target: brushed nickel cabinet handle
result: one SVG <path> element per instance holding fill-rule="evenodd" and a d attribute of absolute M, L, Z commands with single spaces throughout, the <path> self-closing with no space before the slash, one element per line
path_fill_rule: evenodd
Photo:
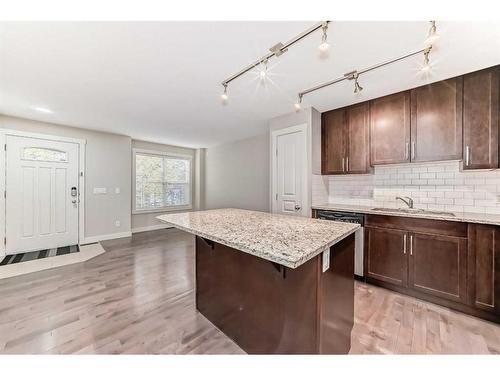
<path fill-rule="evenodd" d="M 412 160 L 415 159 L 415 142 L 412 142 L 411 145 L 411 158 Z"/>
<path fill-rule="evenodd" d="M 410 254 L 412 257 L 413 253 L 413 235 L 410 235 Z"/>
<path fill-rule="evenodd" d="M 342 161 L 342 172 L 345 172 L 345 159 L 343 156 Z"/>
<path fill-rule="evenodd" d="M 406 254 L 407 250 L 407 234 L 404 234 L 403 243 L 403 254 Z"/>
<path fill-rule="evenodd" d="M 405 160 L 408 160 L 409 158 L 409 144 L 407 141 L 405 144 Z"/>
<path fill-rule="evenodd" d="M 348 173 L 349 169 L 349 157 L 346 157 L 346 170 Z"/>
<path fill-rule="evenodd" d="M 468 146 L 466 146 L 466 166 L 469 166 L 470 160 L 470 147 Z"/>

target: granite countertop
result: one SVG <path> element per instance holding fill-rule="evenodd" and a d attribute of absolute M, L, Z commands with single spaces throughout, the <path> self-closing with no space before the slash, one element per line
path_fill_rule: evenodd
<path fill-rule="evenodd" d="M 369 206 L 351 205 L 339 204 L 325 203 L 323 204 L 315 204 L 311 207 L 314 209 L 319 209 L 337 211 L 361 213 L 367 214 L 392 216 L 421 218 L 437 220 L 462 222 L 497 225 L 500 225 L 500 215 L 496 214 L 459 212 L 452 212 L 456 216 L 423 213 L 396 212 L 392 212 L 373 210 L 376 206 Z"/>
<path fill-rule="evenodd" d="M 344 223 L 307 218 L 228 208 L 222 209 L 160 215 L 158 219 L 173 226 L 191 233 L 290 268 L 296 268 L 356 231 L 360 224 Z"/>

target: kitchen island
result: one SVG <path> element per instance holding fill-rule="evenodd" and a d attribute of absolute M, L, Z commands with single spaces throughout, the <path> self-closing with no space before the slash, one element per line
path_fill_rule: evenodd
<path fill-rule="evenodd" d="M 196 235 L 196 304 L 197 310 L 248 353 L 257 354 L 267 353 L 272 354 L 285 353 L 304 354 L 311 353 L 344 354 L 349 351 L 351 330 L 354 318 L 354 232 L 359 228 L 359 224 L 343 223 L 236 209 L 221 209 L 162 215 L 157 219 Z"/>

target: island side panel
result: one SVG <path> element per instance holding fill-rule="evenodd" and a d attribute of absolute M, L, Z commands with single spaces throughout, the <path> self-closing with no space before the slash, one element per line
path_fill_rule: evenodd
<path fill-rule="evenodd" d="M 348 354 L 351 344 L 351 333 L 354 322 L 354 263 L 355 235 L 352 234 L 330 248 L 330 264 L 329 268 L 326 272 L 322 272 L 322 268 L 320 264 L 318 290 L 319 298 L 319 324 L 318 328 L 319 348 L 319 352 L 323 354 Z"/>
<path fill-rule="evenodd" d="M 248 353 L 256 354 L 267 353 L 318 353 L 318 339 L 317 335 L 318 321 L 318 269 L 319 257 L 315 257 L 296 269 L 290 269 L 217 243 L 212 243 L 197 236 L 196 241 L 196 289 L 197 309 L 208 319 Z"/>

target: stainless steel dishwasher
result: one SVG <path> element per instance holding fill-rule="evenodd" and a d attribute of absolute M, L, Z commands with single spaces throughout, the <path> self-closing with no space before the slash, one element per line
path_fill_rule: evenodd
<path fill-rule="evenodd" d="M 354 223 L 361 224 L 361 228 L 355 232 L 355 268 L 354 272 L 357 277 L 364 278 L 363 263 L 364 239 L 364 215 L 359 213 L 337 211 L 321 210 L 316 210 L 317 219 Z"/>

